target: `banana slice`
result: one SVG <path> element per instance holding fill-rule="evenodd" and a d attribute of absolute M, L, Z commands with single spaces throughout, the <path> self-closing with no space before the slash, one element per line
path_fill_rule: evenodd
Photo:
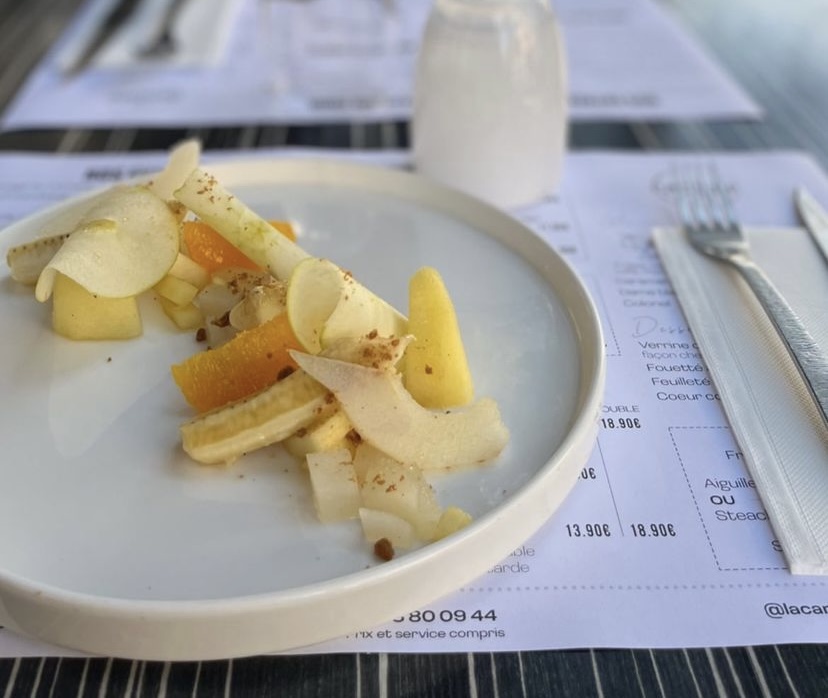
<path fill-rule="evenodd" d="M 245 453 L 282 441 L 313 423 L 336 405 L 331 392 L 302 370 L 298 370 L 256 394 L 199 416 L 180 427 L 183 449 L 196 461 L 207 464 L 229 464 Z M 409 338 L 390 338 L 367 337 L 338 343 L 331 351 L 339 358 L 350 359 L 378 366 L 378 371 L 391 370 L 405 351 Z"/>
<path fill-rule="evenodd" d="M 322 411 L 331 398 L 329 391 L 303 371 L 296 371 L 287 377 L 255 395 L 201 416 L 181 426 L 183 449 L 196 461 L 207 464 L 229 464 L 245 453 L 281 441 L 313 421 Z"/>
<path fill-rule="evenodd" d="M 11 276 L 16 282 L 34 286 L 43 270 L 68 237 L 70 233 L 62 233 L 41 238 L 10 248 L 7 254 L 7 263 L 11 271 Z"/>

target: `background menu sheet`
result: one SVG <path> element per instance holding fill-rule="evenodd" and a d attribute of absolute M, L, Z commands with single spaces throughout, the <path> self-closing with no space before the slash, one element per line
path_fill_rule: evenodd
<path fill-rule="evenodd" d="M 65 72 L 93 34 L 103 13 L 117 0 L 90 0 L 28 81 L 3 118 L 3 128 L 238 125 L 253 123 L 319 123 L 410 118 L 415 62 L 431 0 L 209 0 L 189 1 L 173 26 L 180 39 L 178 51 L 165 59 L 143 57 L 142 52 L 156 31 L 165 3 L 144 0 L 132 26 L 117 32 L 87 69 L 70 76 Z M 569 71 L 571 115 L 574 120 L 645 120 L 759 117 L 759 108 L 669 13 L 650 0 L 556 0 L 553 5 L 563 29 Z M 216 6 L 211 12 L 197 12 L 208 4 Z"/>

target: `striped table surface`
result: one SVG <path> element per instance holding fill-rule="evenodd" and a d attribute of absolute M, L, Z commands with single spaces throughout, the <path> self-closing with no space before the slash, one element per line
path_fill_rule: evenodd
<path fill-rule="evenodd" d="M 230 661 L 169 663 L 99 658 L 25 658 L 0 660 L 0 696 L 320 696 L 566 696 L 819 697 L 828 696 L 828 649 L 824 644 L 725 648 L 658 650 L 596 649 L 487 654 L 376 654 L 255 657 Z M 823 0 L 792 0 L 784 4 L 760 0 L 662 0 L 702 41 L 765 110 L 765 117 L 758 122 L 624 123 L 573 124 L 570 147 L 632 150 L 736 150 L 798 149 L 808 151 L 828 170 L 828 54 L 819 30 L 825 7 Z M 87 152 L 163 149 L 187 136 L 199 137 L 207 149 L 238 149 L 289 145 L 334 147 L 397 148 L 409 145 L 406 122 L 351 125 L 276 126 L 265 124 L 199 129 L 81 129 L 0 133 L 0 151 Z M 48 47 L 58 37 L 83 0 L 0 0 L 0 110 L 6 105 Z"/>

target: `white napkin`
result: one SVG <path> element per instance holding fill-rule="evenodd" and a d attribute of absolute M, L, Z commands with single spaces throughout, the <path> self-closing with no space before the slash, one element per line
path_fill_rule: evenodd
<path fill-rule="evenodd" d="M 781 341 L 757 301 L 736 271 L 693 250 L 680 230 L 659 228 L 654 233 L 655 244 L 715 384 L 737 440 L 793 574 L 828 575 L 828 433 Z M 747 229 L 754 257 L 796 312 L 820 346 L 828 348 L 828 268 L 804 229 Z"/>
<path fill-rule="evenodd" d="M 94 59 L 93 64 L 96 68 L 112 69 L 166 67 L 176 66 L 187 67 L 216 65 L 224 54 L 240 0 L 187 0 L 176 16 L 173 28 L 177 50 L 163 57 L 141 57 L 141 52 L 149 46 L 160 30 L 167 7 L 172 0 L 143 0 L 130 18 L 110 39 L 101 49 Z M 98 21 L 117 0 L 106 2 L 102 0 L 94 7 L 96 11 L 88 16 L 89 21 L 81 23 L 78 33 L 64 54 L 64 60 L 70 63 L 73 56 L 78 55 L 97 30 Z"/>

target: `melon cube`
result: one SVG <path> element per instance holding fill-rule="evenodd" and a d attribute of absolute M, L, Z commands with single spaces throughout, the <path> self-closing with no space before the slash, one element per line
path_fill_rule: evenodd
<path fill-rule="evenodd" d="M 136 297 L 112 298 L 104 298 L 91 293 L 82 286 L 67 276 L 58 273 L 55 278 L 52 299 L 52 322 L 55 332 L 67 338 L 75 340 L 95 340 L 128 339 L 142 335 L 142 324 Z"/>

